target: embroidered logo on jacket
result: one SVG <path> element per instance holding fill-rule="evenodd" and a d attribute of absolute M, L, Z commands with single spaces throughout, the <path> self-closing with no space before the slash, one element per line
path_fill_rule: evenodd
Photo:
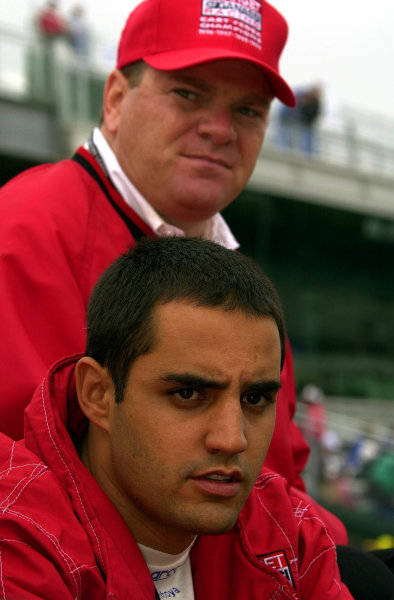
<path fill-rule="evenodd" d="M 295 588 L 294 580 L 291 571 L 289 563 L 287 559 L 286 554 L 284 550 L 278 550 L 278 551 L 267 554 L 256 556 L 261 560 L 269 567 L 279 571 L 279 572 L 285 576 L 287 580 L 291 583 L 292 587 Z"/>

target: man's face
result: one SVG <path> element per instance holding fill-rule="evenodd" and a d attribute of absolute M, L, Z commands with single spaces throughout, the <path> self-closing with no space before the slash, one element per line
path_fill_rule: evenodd
<path fill-rule="evenodd" d="M 277 326 L 272 319 L 246 316 L 242 313 L 210 308 L 197 308 L 183 302 L 171 302 L 154 310 L 154 328 L 155 342 L 151 351 L 138 357 L 131 367 L 123 401 L 113 406 L 109 430 L 110 445 L 105 490 L 122 515 L 138 542 L 157 549 L 173 553 L 182 552 L 197 534 L 218 534 L 229 530 L 234 524 L 259 474 L 271 440 L 275 418 L 275 404 L 280 378 L 280 341 Z"/>
<path fill-rule="evenodd" d="M 204 221 L 227 206 L 243 189 L 253 171 L 265 133 L 272 93 L 259 69 L 254 65 L 238 60 L 221 60 L 177 71 L 163 72 L 147 67 L 141 83 L 133 89 L 118 71 L 106 93 L 107 97 L 116 101 L 114 110 L 106 121 L 110 134 L 110 142 L 124 171 L 152 206 L 169 222 L 184 228 L 188 234 L 193 226 Z M 121 84 L 123 78 L 123 88 L 120 96 L 109 94 Z"/>

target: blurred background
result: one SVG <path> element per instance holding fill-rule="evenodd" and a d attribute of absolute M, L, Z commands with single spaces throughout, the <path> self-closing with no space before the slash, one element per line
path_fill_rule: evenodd
<path fill-rule="evenodd" d="M 294 354 L 298 399 L 297 420 L 313 450 L 305 474 L 309 492 L 334 512 L 346 523 L 352 542 L 364 548 L 394 546 L 394 90 L 394 37 L 392 33 L 394 6 L 391 0 L 379 0 L 372 6 L 361 0 L 333 0 L 325 6 L 310 0 L 274 0 L 289 22 L 290 36 L 282 63 L 282 73 L 295 89 L 299 106 L 292 111 L 275 102 L 265 144 L 248 188 L 223 214 L 245 252 L 257 260 L 273 279 L 282 297 Z M 104 80 L 115 63 L 117 39 L 128 13 L 136 2 L 88 0 L 82 3 L 17 0 L 0 0 L 0 185 L 27 167 L 70 156 L 99 120 Z"/>

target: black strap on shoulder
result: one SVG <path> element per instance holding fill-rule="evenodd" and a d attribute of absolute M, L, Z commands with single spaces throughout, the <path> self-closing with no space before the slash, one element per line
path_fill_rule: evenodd
<path fill-rule="evenodd" d="M 135 241 L 139 241 L 142 237 L 146 237 L 146 235 L 121 209 L 115 202 L 111 196 L 105 185 L 101 179 L 99 175 L 91 164 L 84 157 L 77 153 L 75 153 L 72 159 L 85 169 L 93 178 L 98 184 L 102 190 L 113 207 L 117 212 L 124 222 L 128 228 Z"/>

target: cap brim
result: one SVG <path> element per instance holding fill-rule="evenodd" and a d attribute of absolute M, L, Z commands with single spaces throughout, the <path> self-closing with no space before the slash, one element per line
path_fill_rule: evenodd
<path fill-rule="evenodd" d="M 243 60 L 256 65 L 260 68 L 267 79 L 275 96 L 286 105 L 292 107 L 296 106 L 296 99 L 294 94 L 290 87 L 282 77 L 269 66 L 261 61 L 256 60 L 247 55 L 242 53 L 221 48 L 200 48 L 196 49 L 192 49 L 178 50 L 145 56 L 141 58 L 150 66 L 158 70 L 176 70 L 198 65 L 207 62 L 223 59 L 236 59 Z"/>

